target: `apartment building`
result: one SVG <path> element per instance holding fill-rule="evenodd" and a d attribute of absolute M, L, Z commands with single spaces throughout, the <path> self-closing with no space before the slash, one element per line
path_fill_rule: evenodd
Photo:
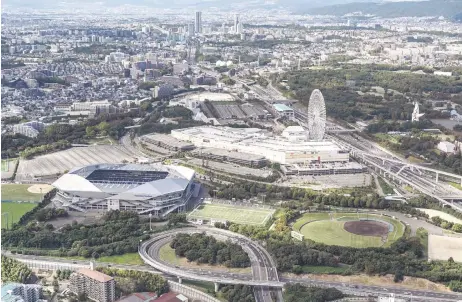
<path fill-rule="evenodd" d="M 70 281 L 69 290 L 77 294 L 83 293 L 87 294 L 88 298 L 100 302 L 111 302 L 115 301 L 115 282 L 113 277 L 107 275 L 100 272 L 85 268 L 84 268 L 74 273 L 70 276 Z"/>

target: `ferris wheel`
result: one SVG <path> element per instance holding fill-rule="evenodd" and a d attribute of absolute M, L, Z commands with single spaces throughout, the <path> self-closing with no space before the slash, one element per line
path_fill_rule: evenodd
<path fill-rule="evenodd" d="M 325 132 L 326 124 L 326 109 L 324 99 L 322 94 L 320 90 L 316 89 L 312 93 L 309 100 L 307 120 L 308 127 L 309 133 L 309 138 L 312 140 L 322 140 L 324 136 Z"/>

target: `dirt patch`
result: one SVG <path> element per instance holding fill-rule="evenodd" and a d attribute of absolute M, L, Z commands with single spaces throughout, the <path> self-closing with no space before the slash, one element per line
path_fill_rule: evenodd
<path fill-rule="evenodd" d="M 31 193 L 41 194 L 45 194 L 47 193 L 53 189 L 53 186 L 46 184 L 35 184 L 26 189 Z"/>
<path fill-rule="evenodd" d="M 376 221 L 367 220 L 361 220 L 359 221 L 349 221 L 344 223 L 344 229 L 348 232 L 358 235 L 365 236 L 378 236 L 380 237 L 387 236 L 389 229 L 388 225 L 384 223 Z"/>
<path fill-rule="evenodd" d="M 447 292 L 451 291 L 444 285 L 432 282 L 428 280 L 420 278 L 412 277 L 404 277 L 403 281 L 399 283 L 394 283 L 393 279 L 394 275 L 375 276 L 363 275 L 365 274 L 358 275 L 346 276 L 336 275 L 314 274 L 305 274 L 299 275 L 289 274 L 285 274 L 282 276 L 291 278 L 295 276 L 298 278 L 306 278 L 318 280 L 338 282 L 343 282 L 346 284 L 352 284 L 376 286 L 386 286 L 403 288 L 438 291 Z"/>

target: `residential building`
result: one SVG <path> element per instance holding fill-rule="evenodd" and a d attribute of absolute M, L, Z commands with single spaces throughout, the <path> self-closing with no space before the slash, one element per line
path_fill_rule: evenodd
<path fill-rule="evenodd" d="M 84 268 L 70 275 L 70 279 L 69 290 L 74 293 L 77 294 L 85 293 L 90 299 L 100 302 L 110 302 L 115 301 L 115 282 L 113 277 L 107 275 L 97 271 L 85 268 Z"/>
<path fill-rule="evenodd" d="M 1 297 L 0 301 L 5 302 L 31 302 L 44 301 L 40 299 L 42 291 L 41 285 L 29 284 L 11 283 L 7 283 L 2 285 L 1 292 Z"/>
<path fill-rule="evenodd" d="M 20 123 L 22 124 L 13 125 L 12 130 L 13 133 L 16 133 L 24 135 L 30 137 L 37 137 L 37 136 L 41 130 L 42 131 L 45 127 L 44 123 L 36 121 L 30 121 L 32 122 Z"/>

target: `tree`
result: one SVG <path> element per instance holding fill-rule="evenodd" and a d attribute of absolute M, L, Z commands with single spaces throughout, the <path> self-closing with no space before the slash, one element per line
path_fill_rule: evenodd
<path fill-rule="evenodd" d="M 89 299 L 88 298 L 87 294 L 82 292 L 83 293 L 79 293 L 77 297 L 78 301 L 81 302 L 85 302 Z"/>

